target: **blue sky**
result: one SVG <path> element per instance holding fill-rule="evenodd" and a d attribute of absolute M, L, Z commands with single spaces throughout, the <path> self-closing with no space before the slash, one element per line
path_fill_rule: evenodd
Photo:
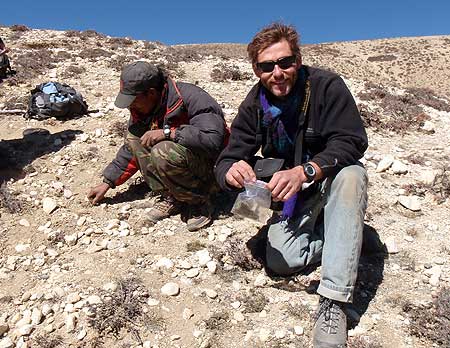
<path fill-rule="evenodd" d="M 397 0 L 351 0 L 347 1 L 315 0 L 306 1 L 276 0 L 246 1 L 229 0 L 218 2 L 213 0 L 185 1 L 174 0 L 168 1 L 150 1 L 138 0 L 117 2 L 113 0 L 84 0 L 47 2 L 35 0 L 3 0 L 0 9 L 0 25 L 24 24 L 33 28 L 86 30 L 91 29 L 113 36 L 125 36 L 170 44 L 187 43 L 225 42 L 248 43 L 256 31 L 268 23 L 279 20 L 296 26 L 301 35 L 301 42 L 306 43 L 314 43 L 395 37 L 450 34 L 450 0 Z"/>

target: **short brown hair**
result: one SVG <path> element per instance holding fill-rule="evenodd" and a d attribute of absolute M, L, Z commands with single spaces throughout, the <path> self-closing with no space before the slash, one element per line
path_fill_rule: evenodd
<path fill-rule="evenodd" d="M 247 52 L 250 60 L 252 64 L 257 63 L 257 58 L 259 53 L 268 47 L 284 39 L 288 42 L 291 49 L 292 53 L 298 57 L 300 56 L 299 36 L 296 30 L 293 26 L 287 25 L 277 22 L 275 22 L 267 26 L 262 29 L 253 37 L 252 41 L 248 44 L 247 48 Z"/>

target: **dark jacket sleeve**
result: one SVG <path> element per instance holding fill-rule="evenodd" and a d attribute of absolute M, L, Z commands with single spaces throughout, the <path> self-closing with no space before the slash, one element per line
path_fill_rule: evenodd
<path fill-rule="evenodd" d="M 314 110 L 319 114 L 319 122 L 321 136 L 326 142 L 324 150 L 314 155 L 312 161 L 318 164 L 323 171 L 325 177 L 334 175 L 342 168 L 356 163 L 363 155 L 368 145 L 367 136 L 358 110 L 352 95 L 342 79 L 337 76 L 327 81 L 322 88 L 318 89 L 317 104 L 318 110 Z"/>
<path fill-rule="evenodd" d="M 258 119 L 257 117 L 258 109 L 255 105 L 254 100 L 257 87 L 256 85 L 250 92 L 240 106 L 237 115 L 233 121 L 231 127 L 231 136 L 228 144 L 219 156 L 214 169 L 217 182 L 222 189 L 230 191 L 236 189 L 228 186 L 225 180 L 225 176 L 232 164 L 241 160 L 249 162 L 259 149 L 261 144 L 257 142 L 256 136 Z"/>
<path fill-rule="evenodd" d="M 226 125 L 223 113 L 218 103 L 206 92 L 200 88 L 194 85 L 183 83 L 178 84 L 182 96 L 184 104 L 187 109 L 190 124 L 182 125 L 175 131 L 175 141 L 182 145 L 194 150 L 205 151 L 214 161 L 217 157 L 224 146 L 224 139 L 226 132 Z"/>
<path fill-rule="evenodd" d="M 103 181 L 113 188 L 116 186 L 120 185 L 126 181 L 138 171 L 137 163 L 130 150 L 126 144 L 123 144 L 117 153 L 115 159 L 104 169 L 103 174 Z"/>

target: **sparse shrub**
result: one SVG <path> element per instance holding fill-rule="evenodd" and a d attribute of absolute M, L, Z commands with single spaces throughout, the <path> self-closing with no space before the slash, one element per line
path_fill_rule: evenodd
<path fill-rule="evenodd" d="M 67 67 L 64 73 L 65 77 L 76 77 L 80 75 L 86 71 L 86 68 L 83 66 L 75 65 L 71 65 Z"/>
<path fill-rule="evenodd" d="M 225 257 L 229 258 L 232 263 L 243 270 L 247 271 L 254 269 L 261 269 L 262 267 L 261 263 L 253 258 L 249 250 L 243 241 L 235 239 L 232 239 L 227 242 L 221 247 L 216 246 L 212 246 L 208 248 L 209 252 L 220 262 L 224 262 L 221 260 Z"/>
<path fill-rule="evenodd" d="M 213 313 L 208 319 L 204 321 L 206 329 L 211 330 L 216 330 L 220 331 L 225 329 L 229 327 L 230 324 L 228 323 L 229 317 L 228 313 L 224 312 L 219 312 L 217 313 Z"/>
<path fill-rule="evenodd" d="M 27 82 L 42 73 L 46 71 L 55 67 L 52 54 L 48 49 L 42 49 L 40 50 L 35 50 L 27 52 L 20 52 L 15 58 L 13 63 L 14 67 L 17 72 L 18 73 L 11 77 L 6 82 L 12 86 Z"/>
<path fill-rule="evenodd" d="M 109 295 L 109 299 L 102 303 L 91 307 L 94 314 L 88 321 L 89 325 L 97 331 L 100 336 L 111 334 L 115 337 L 119 337 L 121 330 L 124 329 L 136 336 L 139 337 L 139 328 L 145 323 L 146 327 L 153 329 L 161 328 L 162 324 L 162 319 L 158 316 L 154 314 L 144 314 L 142 306 L 146 301 L 148 294 L 146 290 L 139 279 L 135 278 L 130 279 L 120 280 L 117 289 L 113 294 Z"/>
<path fill-rule="evenodd" d="M 128 126 L 126 122 L 116 121 L 110 126 L 109 130 L 110 134 L 123 138 L 126 136 L 128 130 Z"/>
<path fill-rule="evenodd" d="M 410 321 L 410 325 L 409 327 L 411 334 L 415 336 L 431 342 L 439 346 L 446 347 L 450 346 L 450 288 L 441 288 L 431 304 L 427 305 L 415 305 L 411 303 L 408 303 L 403 306 L 403 311 L 409 315 Z"/>
<path fill-rule="evenodd" d="M 108 38 L 108 43 L 111 44 L 111 47 L 130 46 L 133 45 L 134 41 L 132 39 L 125 37 L 127 38 L 119 37 L 114 37 L 109 39 Z"/>
<path fill-rule="evenodd" d="M 153 50 L 158 48 L 158 47 L 155 43 L 148 41 L 144 41 L 144 48 L 148 50 Z"/>
<path fill-rule="evenodd" d="M 192 242 L 188 242 L 186 245 L 186 250 L 189 252 L 195 252 L 201 250 L 205 248 L 205 245 L 199 241 L 197 240 L 196 240 Z"/>
<path fill-rule="evenodd" d="M 450 112 L 450 103 L 447 99 L 442 96 L 437 95 L 435 92 L 430 89 L 426 88 L 418 88 L 412 87 L 414 88 L 409 88 L 405 91 L 416 98 L 416 103 L 425 105 L 440 111 Z"/>
<path fill-rule="evenodd" d="M 17 24 L 10 26 L 10 30 L 16 32 L 25 32 L 30 30 L 30 28 L 26 27 L 28 26 Z"/>
<path fill-rule="evenodd" d="M 261 292 L 256 289 L 250 289 L 246 294 L 238 297 L 238 300 L 243 303 L 244 307 L 244 313 L 258 313 L 262 311 L 269 302 L 266 296 Z"/>
<path fill-rule="evenodd" d="M 55 348 L 62 345 L 64 342 L 61 336 L 58 335 L 54 336 L 48 336 L 38 335 L 33 338 L 33 340 L 37 347 L 44 348 Z"/>
<path fill-rule="evenodd" d="M 242 73 L 238 66 L 230 66 L 223 63 L 219 63 L 214 66 L 212 70 L 210 75 L 211 79 L 215 82 L 222 82 L 228 80 L 239 81 L 243 80 L 247 80 L 251 78 L 251 74 L 247 73 Z"/>
<path fill-rule="evenodd" d="M 80 52 L 80 57 L 90 59 L 94 59 L 102 57 L 110 57 L 114 54 L 112 52 L 99 48 L 87 48 L 89 49 L 85 49 Z"/>
<path fill-rule="evenodd" d="M 14 193 L 9 190 L 6 183 L 4 183 L 0 185 L 0 207 L 5 209 L 12 214 L 16 214 L 24 210 L 25 203 L 17 198 Z"/>
<path fill-rule="evenodd" d="M 398 58 L 394 55 L 390 54 L 385 54 L 387 55 L 381 55 L 368 57 L 367 60 L 370 62 L 379 62 L 392 61 L 397 59 Z"/>
<path fill-rule="evenodd" d="M 69 30 L 65 32 L 65 36 L 70 37 L 77 37 L 84 41 L 85 40 L 89 38 L 104 38 L 107 36 L 94 30 L 76 31 L 78 30 Z"/>

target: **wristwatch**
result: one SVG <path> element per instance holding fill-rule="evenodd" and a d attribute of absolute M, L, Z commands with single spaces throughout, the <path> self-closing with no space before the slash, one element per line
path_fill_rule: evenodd
<path fill-rule="evenodd" d="M 304 172 L 304 173 L 307 179 L 306 182 L 309 183 L 313 181 L 314 181 L 316 174 L 316 170 L 312 164 L 310 163 L 306 163 L 302 164 L 302 165 Z"/>
<path fill-rule="evenodd" d="M 170 138 L 171 132 L 170 127 L 169 125 L 165 125 L 163 129 L 163 133 L 165 137 L 166 140 L 170 140 Z"/>

